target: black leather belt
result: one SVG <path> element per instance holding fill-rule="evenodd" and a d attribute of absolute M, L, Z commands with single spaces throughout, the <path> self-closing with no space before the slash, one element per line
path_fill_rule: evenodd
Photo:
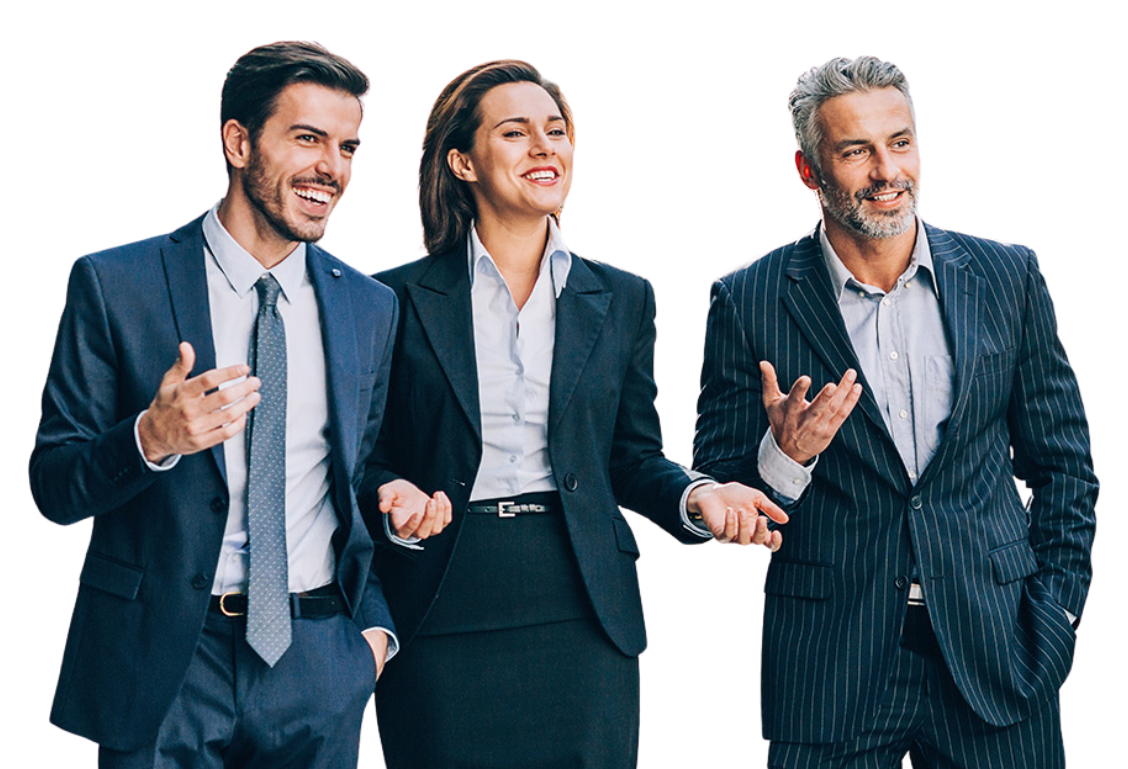
<path fill-rule="evenodd" d="M 537 514 L 556 513 L 562 510 L 558 494 L 554 492 L 538 492 L 525 494 L 509 499 L 483 500 L 470 503 L 467 508 L 467 513 L 474 514 L 492 515 L 502 518 L 508 518 L 526 514 Z"/>
<path fill-rule="evenodd" d="M 291 593 L 289 597 L 293 618 L 319 618 L 332 616 L 345 611 L 346 606 L 338 588 L 334 583 L 305 593 Z M 246 615 L 248 602 L 246 593 L 238 592 L 230 592 L 220 595 L 212 595 L 209 606 L 209 612 L 229 617 L 240 617 Z"/>

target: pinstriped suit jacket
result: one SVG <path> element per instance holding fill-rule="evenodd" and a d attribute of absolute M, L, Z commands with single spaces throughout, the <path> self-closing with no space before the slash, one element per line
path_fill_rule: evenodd
<path fill-rule="evenodd" d="M 1032 250 L 927 227 L 956 372 L 952 412 L 940 447 L 915 486 L 910 481 L 869 389 L 817 464 L 811 485 L 786 526 L 784 546 L 771 560 L 765 588 L 762 711 L 765 738 L 782 741 L 826 742 L 846 740 L 869 726 L 891 668 L 906 607 L 906 588 L 914 560 L 943 655 L 960 691 L 977 714 L 995 726 L 1021 721 L 1059 688 L 1071 666 L 1075 635 L 1063 608 L 1080 617 L 1091 576 L 1090 558 L 1098 484 L 1092 470 L 1087 426 L 1078 387 L 1059 340 L 1050 298 Z M 783 384 L 809 374 L 817 388 L 859 365 L 836 304 L 816 232 L 721 279 L 713 286 L 695 442 L 695 466 L 717 478 L 764 486 L 756 469 L 757 444 L 769 426 L 761 401 L 760 360 L 772 361 Z M 1033 492 L 1030 507 L 1024 506 L 1013 478 L 1023 479 Z M 926 382 L 915 394 L 929 396 Z"/>

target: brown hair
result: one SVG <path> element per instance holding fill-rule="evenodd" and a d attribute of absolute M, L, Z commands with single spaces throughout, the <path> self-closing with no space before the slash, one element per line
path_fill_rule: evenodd
<path fill-rule="evenodd" d="M 454 250 L 463 244 L 476 213 L 475 201 L 468 185 L 454 176 L 448 165 L 447 157 L 452 148 L 466 153 L 473 149 L 474 136 L 481 122 L 480 104 L 487 92 L 499 85 L 518 82 L 531 82 L 543 88 L 555 102 L 564 120 L 569 141 L 575 139 L 571 111 L 558 86 L 544 79 L 532 65 L 519 60 L 500 60 L 479 65 L 459 75 L 446 86 L 434 104 L 428 120 L 419 172 L 419 195 L 425 245 L 429 253 L 435 255 Z"/>

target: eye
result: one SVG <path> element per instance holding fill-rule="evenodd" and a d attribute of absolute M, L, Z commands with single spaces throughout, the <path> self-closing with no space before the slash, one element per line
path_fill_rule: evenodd
<path fill-rule="evenodd" d="M 893 143 L 893 147 L 897 149 L 908 149 L 911 145 L 911 141 L 908 139 L 901 139 Z"/>
<path fill-rule="evenodd" d="M 349 157 L 352 157 L 358 149 L 358 145 L 352 144 L 341 144 L 341 153 Z"/>
<path fill-rule="evenodd" d="M 548 131 L 548 135 L 556 137 L 566 137 L 567 134 L 565 129 L 561 128 L 555 128 Z"/>
<path fill-rule="evenodd" d="M 316 143 L 318 140 L 318 136 L 311 134 L 301 134 L 296 137 L 298 142 L 307 143 Z"/>
<path fill-rule="evenodd" d="M 520 138 L 524 136 L 524 132 L 518 129 L 514 129 L 504 133 L 503 136 L 505 138 Z"/>

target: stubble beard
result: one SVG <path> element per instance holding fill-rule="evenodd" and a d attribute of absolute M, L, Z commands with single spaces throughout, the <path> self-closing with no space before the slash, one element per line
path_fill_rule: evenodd
<path fill-rule="evenodd" d="M 287 219 L 284 197 L 288 192 L 281 186 L 276 186 L 271 183 L 265 165 L 256 153 L 247 164 L 244 175 L 243 185 L 246 196 L 252 205 L 263 217 L 279 237 L 287 241 L 314 243 L 322 238 L 326 228 L 327 216 L 318 221 L 309 221 L 303 225 Z"/>
<path fill-rule="evenodd" d="M 873 186 L 857 191 L 852 195 L 832 183 L 824 182 L 819 191 L 820 198 L 824 208 L 837 223 L 865 237 L 872 239 L 888 239 L 904 234 L 914 225 L 917 211 L 917 186 L 911 179 Z M 903 190 L 909 199 L 909 207 L 887 212 L 867 212 L 863 207 L 865 198 L 895 190 Z"/>

